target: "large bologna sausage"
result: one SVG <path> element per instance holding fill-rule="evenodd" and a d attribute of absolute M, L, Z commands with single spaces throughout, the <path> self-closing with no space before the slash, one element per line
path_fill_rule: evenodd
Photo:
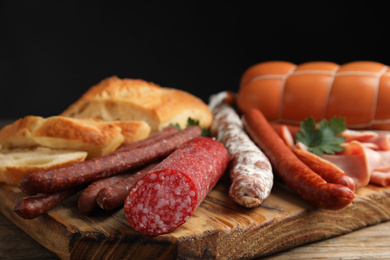
<path fill-rule="evenodd" d="M 126 198 L 124 205 L 125 214 L 129 222 L 134 229 L 143 233 L 152 235 L 156 235 L 170 232 L 186 222 L 220 178 L 228 165 L 229 155 L 225 147 L 219 142 L 211 138 L 205 137 L 197 137 L 187 142 L 181 146 L 136 183 L 130 190 Z"/>
<path fill-rule="evenodd" d="M 297 124 L 312 115 L 317 122 L 323 119 L 329 119 L 333 116 L 346 117 L 347 128 L 370 128 L 386 130 L 390 130 L 390 69 L 385 65 L 377 62 L 367 61 L 352 62 L 341 65 L 330 62 L 309 62 L 298 65 L 283 61 L 270 61 L 257 64 L 247 69 L 242 76 L 237 101 L 239 109 L 243 112 L 251 108 L 259 109 L 269 121 L 293 124 Z"/>

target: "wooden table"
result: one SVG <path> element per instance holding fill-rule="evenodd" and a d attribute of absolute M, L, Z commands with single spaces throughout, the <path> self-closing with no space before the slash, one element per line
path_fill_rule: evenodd
<path fill-rule="evenodd" d="M 303 246 L 282 252 L 261 259 L 278 260 L 282 260 L 287 259 L 291 260 L 298 259 L 390 259 L 390 221 L 361 229 L 351 233 L 319 242 L 313 243 Z M 24 259 L 37 259 L 41 260 L 58 259 L 55 255 L 35 241 L 26 234 L 0 213 L 0 259 Z"/>
<path fill-rule="evenodd" d="M 354 232 L 322 241 L 305 245 L 269 256 L 261 259 L 270 259 L 274 260 L 285 259 L 390 259 L 390 221 L 363 228 Z M 55 255 L 35 241 L 0 213 L 0 259 L 58 259 Z"/>

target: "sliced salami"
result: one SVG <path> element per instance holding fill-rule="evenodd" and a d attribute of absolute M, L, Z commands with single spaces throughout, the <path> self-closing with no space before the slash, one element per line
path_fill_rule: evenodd
<path fill-rule="evenodd" d="M 229 157 L 228 152 L 224 146 L 220 142 L 208 137 L 196 137 L 181 146 L 136 183 L 131 189 L 125 200 L 124 209 L 128 220 L 134 229 L 146 234 L 155 235 L 171 232 L 186 222 L 202 202 L 210 190 L 215 186 L 227 167 Z"/>

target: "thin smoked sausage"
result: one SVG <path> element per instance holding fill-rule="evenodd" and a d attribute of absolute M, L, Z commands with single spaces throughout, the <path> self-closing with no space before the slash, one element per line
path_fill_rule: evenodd
<path fill-rule="evenodd" d="M 66 189 L 83 184 L 90 183 L 99 179 L 106 178 L 153 162 L 161 159 L 167 156 L 179 147 L 183 143 L 193 138 L 201 135 L 201 128 L 197 126 L 189 126 L 187 128 L 165 138 L 161 141 L 130 149 L 119 150 L 104 156 L 95 158 L 78 163 L 68 165 L 50 170 L 33 172 L 25 176 L 20 182 L 20 187 L 22 191 L 32 194 L 41 193 L 51 193 Z"/>
<path fill-rule="evenodd" d="M 157 165 L 153 163 L 138 171 L 134 173 L 122 180 L 114 183 L 113 184 L 101 189 L 96 196 L 96 202 L 102 209 L 107 210 L 111 210 L 118 207 L 123 206 L 126 197 L 129 191 L 134 184 Z"/>
<path fill-rule="evenodd" d="M 63 191 L 47 194 L 40 193 L 35 196 L 28 197 L 22 200 L 15 206 L 13 211 L 22 218 L 27 219 L 32 219 L 42 215 L 46 213 L 51 209 L 66 199 L 70 197 L 76 193 L 81 189 L 77 188 L 74 188 Z"/>
<path fill-rule="evenodd" d="M 128 150 L 144 146 L 153 143 L 157 142 L 162 139 L 174 134 L 175 134 L 179 131 L 177 127 L 172 126 L 168 126 L 160 131 L 146 138 L 137 141 L 132 143 L 127 144 L 118 149 L 117 151 Z"/>
<path fill-rule="evenodd" d="M 94 181 L 83 190 L 78 200 L 77 206 L 80 213 L 84 215 L 89 215 L 98 209 L 99 205 L 97 203 L 97 197 L 100 190 L 105 188 L 122 180 L 134 174 L 134 172 L 129 172 L 123 173 L 105 178 Z"/>
<path fill-rule="evenodd" d="M 266 154 L 278 176 L 284 181 L 284 183 L 304 199 L 316 207 L 323 209 L 330 209 L 334 210 L 343 208 L 350 204 L 355 196 L 353 191 L 346 187 L 338 184 L 328 183 L 295 156 L 291 148 L 287 146 L 274 130 L 262 113 L 256 109 L 249 109 L 243 116 L 243 122 L 245 128 L 254 141 L 262 150 Z"/>

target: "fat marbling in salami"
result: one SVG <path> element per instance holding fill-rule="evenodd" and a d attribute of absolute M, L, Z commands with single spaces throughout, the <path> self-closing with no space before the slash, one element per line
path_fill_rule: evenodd
<path fill-rule="evenodd" d="M 171 232 L 186 222 L 205 198 L 208 193 L 215 185 L 224 172 L 228 164 L 229 155 L 227 150 L 220 142 L 208 137 L 196 137 L 181 146 L 136 183 L 131 189 L 125 201 L 124 208 L 127 218 L 132 227 L 136 230 L 146 234 L 155 235 Z"/>

